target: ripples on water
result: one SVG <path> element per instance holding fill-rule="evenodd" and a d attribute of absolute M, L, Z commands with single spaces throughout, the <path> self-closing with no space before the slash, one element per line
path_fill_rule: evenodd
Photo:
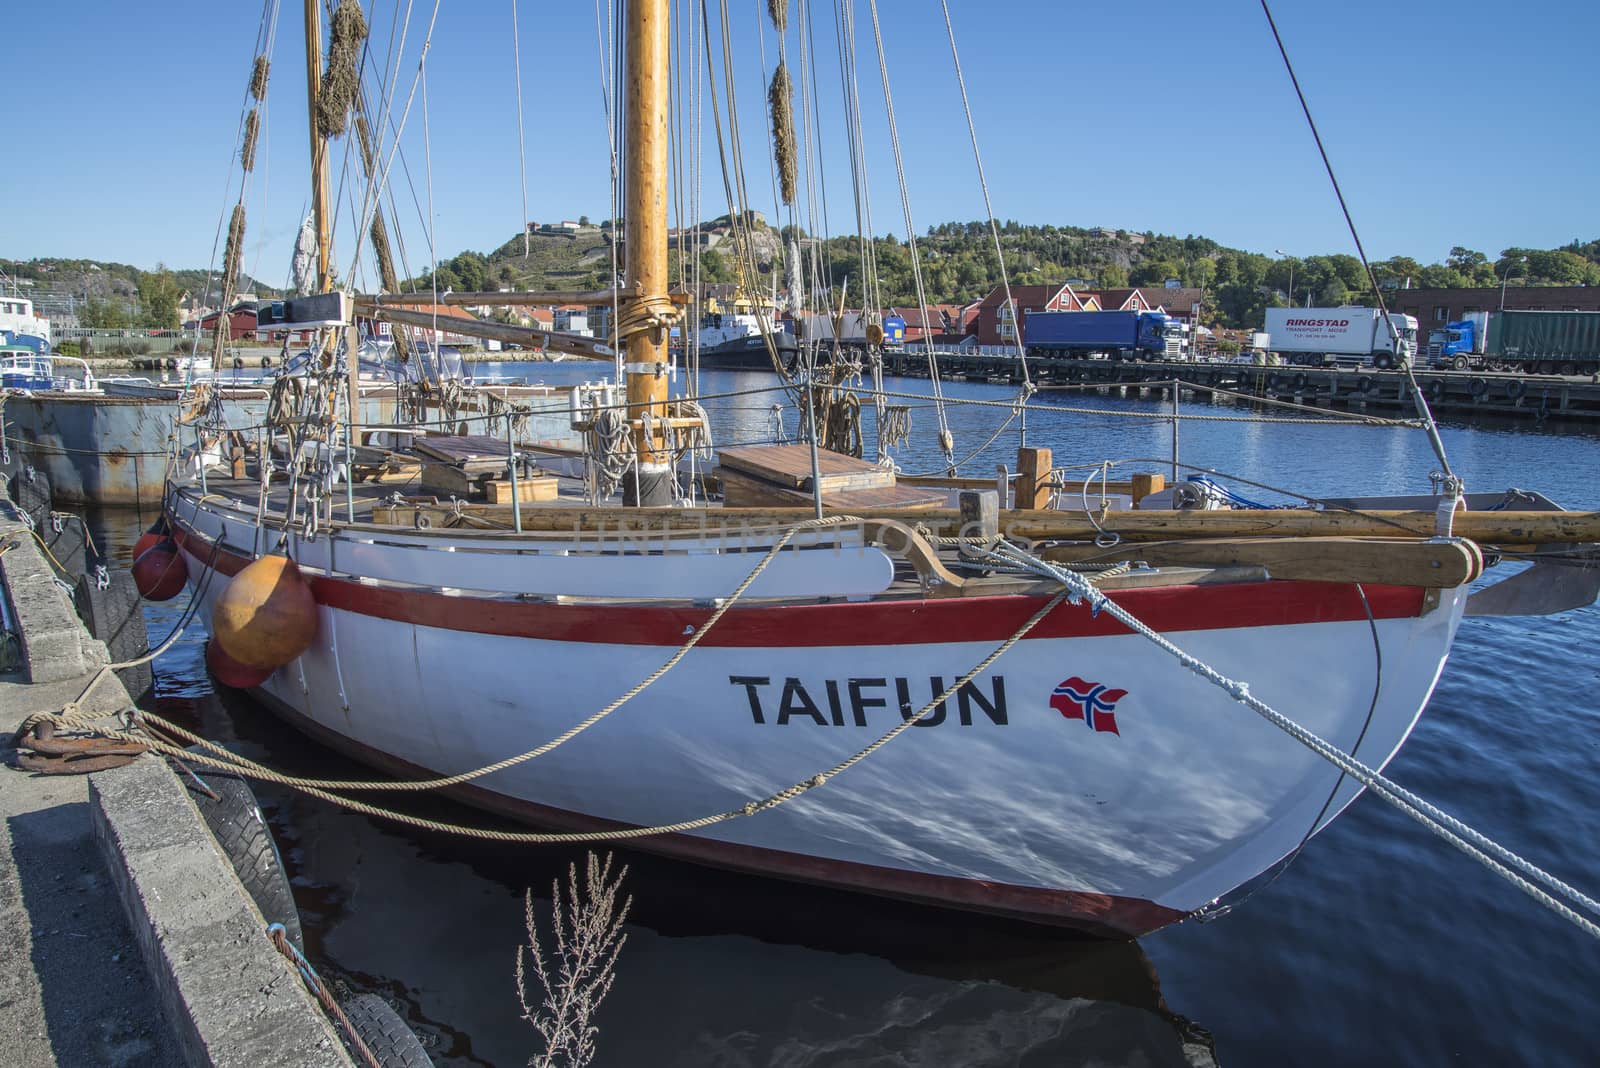
<path fill-rule="evenodd" d="M 625 855 L 635 904 L 616 985 L 601 1013 L 598 1065 L 1045 1064 L 1211 1064 L 1227 1064 L 1593 1064 L 1600 1037 L 1592 996 L 1600 986 L 1600 951 L 1584 936 L 1378 800 L 1364 796 L 1309 844 L 1289 872 L 1216 923 L 1186 923 L 1133 944 L 1113 944 Z M 293 794 L 260 787 L 295 878 L 312 958 L 345 985 L 390 996 L 424 1036 L 441 1065 L 522 1065 L 535 1048 L 534 1032 L 519 1019 L 512 977 L 524 886 L 541 896 L 581 851 L 513 849 L 396 829 Z M 1554 618 L 1466 621 L 1429 709 L 1389 771 L 1401 783 L 1591 893 L 1600 888 L 1600 737 L 1595 728 L 1600 610 L 1592 607 Z M 1183 460 L 1311 494 L 1427 491 L 1433 457 L 1420 431 L 1186 422 L 1180 432 Z M 1451 462 L 1472 489 L 1536 488 L 1571 508 L 1600 508 L 1600 438 L 1592 433 L 1443 427 Z M 245 752 L 312 775 L 361 775 L 357 767 L 310 744 L 245 698 L 211 694 L 197 626 L 157 665 L 160 706 Z M 1052 446 L 1057 465 L 1170 455 L 1170 428 L 1150 401 L 1046 392 L 1035 402 L 1129 411 L 1149 420 L 1030 412 L 1029 443 Z M 717 418 L 720 442 L 766 438 L 770 400 L 762 395 Z M 958 448 L 987 438 L 1002 410 L 952 408 Z M 140 526 L 136 516 L 106 513 L 102 532 L 124 556 Z M 1015 458 L 1010 432 L 967 470 L 982 475 Z M 761 376 L 708 375 L 706 393 L 769 385 Z M 953 383 L 949 394 L 1004 401 L 1009 388 Z M 539 368 L 552 383 L 593 377 L 592 366 Z M 488 818 L 435 800 L 418 808 L 470 823 Z M 148 608 L 153 641 L 168 632 L 175 607 Z M 938 467 L 937 452 L 923 444 L 904 466 Z M 924 444 L 935 422 L 930 408 L 913 411 Z M 1237 414 L 1239 410 L 1184 401 L 1184 410 Z M 898 389 L 925 393 L 928 383 L 900 379 Z"/>

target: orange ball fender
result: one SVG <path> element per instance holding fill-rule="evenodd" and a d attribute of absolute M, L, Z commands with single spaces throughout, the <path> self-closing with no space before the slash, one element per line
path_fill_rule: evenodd
<path fill-rule="evenodd" d="M 136 541 L 131 556 L 132 560 L 137 561 L 145 552 L 171 537 L 171 530 L 164 515 L 157 518 Z"/>
<path fill-rule="evenodd" d="M 143 598 L 153 601 L 165 601 L 174 598 L 184 590 L 187 580 L 187 565 L 175 543 L 169 539 L 162 539 L 137 556 L 133 565 L 132 572 L 136 588 Z"/>
<path fill-rule="evenodd" d="M 205 658 L 208 671 L 213 679 L 224 686 L 235 689 L 248 689 L 263 684 L 274 672 L 270 669 L 249 667 L 240 663 L 226 653 L 215 639 L 206 642 Z"/>
<path fill-rule="evenodd" d="M 259 558 L 237 573 L 213 605 L 211 623 L 214 638 L 231 658 L 246 667 L 274 670 L 301 655 L 315 639 L 318 628 L 318 609 L 310 586 L 293 560 L 276 555 Z"/>

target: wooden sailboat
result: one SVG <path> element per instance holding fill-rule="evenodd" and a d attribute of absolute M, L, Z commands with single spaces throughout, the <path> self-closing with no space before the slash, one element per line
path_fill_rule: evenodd
<path fill-rule="evenodd" d="M 666 233 L 667 11 L 665 0 L 627 4 L 626 429 L 635 463 L 620 481 L 624 505 L 610 508 L 555 474 L 555 499 L 535 502 L 529 476 L 508 456 L 509 503 L 391 501 L 383 486 L 334 487 L 311 465 L 259 457 L 257 477 L 174 476 L 165 509 L 207 619 L 235 611 L 240 576 L 270 560 L 275 583 L 307 591 L 312 615 L 292 654 L 271 664 L 271 619 L 218 632 L 230 657 L 254 661 L 256 693 L 311 735 L 399 776 L 430 778 L 475 771 L 548 746 L 548 751 L 450 787 L 455 797 L 543 826 L 584 833 L 677 825 L 636 845 L 693 861 L 943 905 L 1134 936 L 1179 920 L 1264 871 L 1338 814 L 1361 790 L 1338 769 L 1241 708 L 1231 695 L 1103 609 L 1107 599 L 1345 751 L 1381 768 L 1405 740 L 1437 681 L 1489 545 L 1600 541 L 1600 517 L 1551 510 L 1479 511 L 1491 498 L 1394 503 L 1362 499 L 1328 511 L 1052 511 L 1049 461 L 1034 453 L 1004 502 L 970 496 L 954 511 L 924 486 L 879 483 L 807 445 L 740 459 L 739 473 L 858 518 L 827 523 L 781 496 L 752 508 L 678 506 L 673 431 L 689 421 L 668 394 Z M 1001 547 L 1015 560 L 1123 564 L 1097 575 L 1093 598 L 1068 597 L 1049 571 L 996 569 Z M 339 446 L 323 427 L 300 438 L 291 458 Z"/>

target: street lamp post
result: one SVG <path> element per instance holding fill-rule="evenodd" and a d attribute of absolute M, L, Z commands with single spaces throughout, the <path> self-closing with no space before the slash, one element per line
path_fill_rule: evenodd
<path fill-rule="evenodd" d="M 1518 257 L 1508 264 L 1506 270 L 1502 277 L 1502 281 L 1499 308 L 1502 313 L 1505 309 L 1505 300 L 1506 288 L 1509 276 L 1515 268 L 1523 265 L 1525 261 L 1523 257 Z"/>

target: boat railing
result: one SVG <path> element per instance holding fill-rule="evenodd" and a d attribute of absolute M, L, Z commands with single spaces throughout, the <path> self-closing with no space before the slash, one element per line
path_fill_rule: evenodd
<path fill-rule="evenodd" d="M 89 391 L 97 388 L 97 382 L 91 366 L 81 358 L 23 350 L 12 350 L 0 355 L 0 375 L 20 375 L 49 382 L 51 389 L 66 391 Z"/>

